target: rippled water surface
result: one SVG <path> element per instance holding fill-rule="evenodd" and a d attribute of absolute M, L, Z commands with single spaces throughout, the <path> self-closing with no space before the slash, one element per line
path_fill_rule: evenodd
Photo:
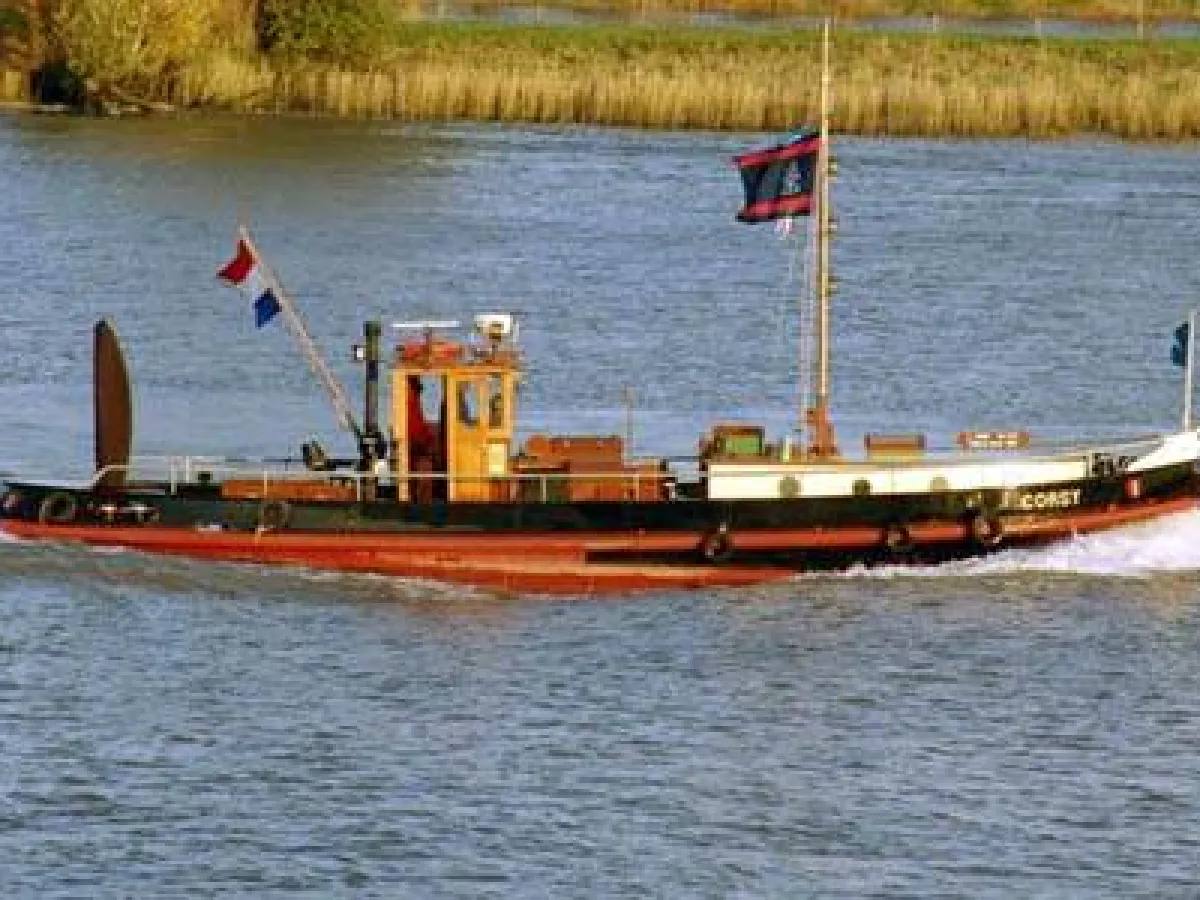
<path fill-rule="evenodd" d="M 1200 889 L 1200 514 L 941 569 L 805 578 L 764 589 L 593 600 L 497 596 L 393 579 L 331 576 L 0 542 L 0 894 L 17 897 L 272 895 L 352 896 L 1195 897 Z M 528 427 L 624 431 L 623 390 L 636 388 L 635 442 L 640 450 L 686 453 L 712 418 L 761 419 L 782 430 L 794 417 L 796 369 L 789 250 L 770 230 L 733 224 L 739 186 L 726 158 L 758 136 L 339 124 L 307 121 L 103 122 L 0 119 L 0 469 L 79 476 L 90 466 L 90 325 L 103 314 L 117 321 L 134 369 L 138 450 L 284 454 L 315 433 L 339 453 L 332 415 L 282 329 L 254 330 L 241 298 L 213 282 L 241 216 L 294 291 L 339 375 L 354 384 L 347 351 L 364 318 L 466 317 L 482 309 L 518 310 L 531 366 L 523 401 Z M 867 429 L 923 430 L 942 443 L 959 427 L 1027 427 L 1044 435 L 1169 429 L 1179 420 L 1179 374 L 1166 361 L 1170 331 L 1194 300 L 1200 228 L 1200 150 L 1084 142 L 1056 144 L 842 141 L 834 407 L 843 446 L 856 447 Z"/>

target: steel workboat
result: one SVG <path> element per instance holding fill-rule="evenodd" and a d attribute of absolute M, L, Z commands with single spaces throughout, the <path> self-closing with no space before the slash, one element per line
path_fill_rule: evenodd
<path fill-rule="evenodd" d="M 811 267 L 801 306 L 811 324 L 800 428 L 774 439 L 756 422 L 719 422 L 702 432 L 695 457 L 633 456 L 620 434 L 517 435 L 517 389 L 524 363 L 514 315 L 481 313 L 468 323 L 402 322 L 387 347 L 381 322 L 367 321 L 355 353 L 363 372 L 361 422 L 316 348 L 294 304 L 245 228 L 220 277 L 250 294 L 260 326 L 278 318 L 290 329 L 356 446 L 350 457 L 329 456 L 317 441 L 306 442 L 295 459 L 267 464 L 186 455 L 152 459 L 133 456 L 130 386 L 123 352 L 111 323 L 95 326 L 95 476 L 83 485 L 14 478 L 0 501 L 0 529 L 22 538 L 69 541 L 202 558 L 425 578 L 506 590 L 568 593 L 754 584 L 809 571 L 863 565 L 931 563 L 1053 541 L 1195 508 L 1200 490 L 1200 438 L 1191 421 L 1192 324 L 1176 331 L 1176 359 L 1186 370 L 1183 424 L 1177 432 L 1115 440 L 1045 443 L 1019 428 L 959 432 L 937 446 L 922 433 L 868 434 L 860 453 L 845 452 L 837 442 L 829 407 L 829 315 L 832 223 L 827 61 L 820 124 L 780 144 L 736 157 L 747 198 L 738 218 L 749 222 L 806 219 L 810 227 L 797 238 Z"/>

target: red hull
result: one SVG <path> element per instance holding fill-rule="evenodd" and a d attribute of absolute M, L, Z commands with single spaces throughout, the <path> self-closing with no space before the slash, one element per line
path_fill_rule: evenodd
<path fill-rule="evenodd" d="M 788 578 L 792 569 L 731 563 L 711 565 L 637 561 L 593 562 L 587 558 L 593 553 L 620 554 L 687 552 L 697 549 L 701 536 L 691 532 L 645 533 L 562 533 L 537 535 L 485 534 L 383 534 L 209 531 L 153 526 L 95 526 L 49 524 L 11 519 L 0 522 L 1 529 L 18 538 L 66 541 L 206 559 L 422 578 L 493 589 L 542 593 L 620 593 L 640 590 L 743 586 Z M 1050 516 L 1005 517 L 1003 546 L 1042 543 L 1082 533 L 1125 525 L 1196 508 L 1197 498 L 1187 497 L 1163 501 L 1150 500 Z M 878 549 L 887 535 L 876 527 L 757 530 L 727 535 L 734 551 L 814 551 L 850 554 Z M 937 548 L 971 541 L 970 528 L 958 522 L 914 522 L 907 527 L 915 548 Z"/>
<path fill-rule="evenodd" d="M 639 590 L 746 586 L 790 577 L 789 570 L 757 566 L 720 566 L 631 563 L 591 563 L 586 560 L 587 549 L 631 546 L 630 540 L 587 540 L 587 536 L 493 536 L 487 537 L 278 533 L 218 532 L 176 528 L 57 525 L 5 519 L 0 528 L 18 538 L 72 542 L 213 560 L 295 566 L 319 570 L 381 574 L 433 580 L 496 590 L 554 594 L 634 592 Z M 696 545 L 693 535 L 688 546 Z"/>

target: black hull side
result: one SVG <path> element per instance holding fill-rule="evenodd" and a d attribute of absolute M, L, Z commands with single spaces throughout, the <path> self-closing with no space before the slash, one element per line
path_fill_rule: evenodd
<path fill-rule="evenodd" d="M 172 492 L 164 485 L 138 485 L 120 494 L 12 482 L 0 505 L 0 530 L 21 539 L 66 541 L 206 559 L 421 578 L 500 590 L 545 593 L 606 593 L 667 588 L 732 587 L 778 580 L 802 572 L 859 566 L 926 564 L 1040 544 L 1198 508 L 1199 484 L 1189 461 L 1127 476 L 1112 476 L 1005 492 L 971 492 L 823 499 L 715 501 L 679 499 L 658 502 L 461 504 L 294 502 L 221 499 L 217 487 L 194 485 Z"/>
<path fill-rule="evenodd" d="M 109 491 L 67 491 L 48 485 L 12 482 L 0 517 L 44 521 L 50 518 L 90 525 L 127 524 L 235 531 L 274 530 L 312 533 L 481 535 L 500 534 L 596 534 L 725 533 L 741 535 L 766 531 L 803 529 L 904 528 L 917 523 L 963 524 L 982 516 L 1002 521 L 1053 518 L 1112 510 L 1135 501 L 1166 501 L 1200 494 L 1200 482 L 1191 463 L 1179 463 L 1143 472 L 1024 487 L 1018 494 L 1070 496 L 1070 504 L 1032 510 L 1012 506 L 1012 492 L 993 490 L 851 497 L 750 500 L 704 500 L 676 499 L 653 502 L 617 502 L 405 503 L 383 500 L 369 502 L 296 502 L 223 499 L 215 486 L 186 485 L 171 493 L 165 485 L 132 485 L 116 497 Z M 65 494 L 71 497 L 70 510 L 49 510 L 50 501 Z M 1136 495 L 1131 495 L 1131 477 L 1137 480 Z"/>
<path fill-rule="evenodd" d="M 1128 479 L 1120 476 L 1022 488 L 1025 495 L 1078 490 L 1078 504 L 1034 511 L 1006 507 L 1004 490 L 992 490 L 854 497 L 747 500 L 669 500 L 658 502 L 623 502 L 401 503 L 383 500 L 367 503 L 287 503 L 284 527 L 297 530 L 374 532 L 457 531 L 472 533 L 602 532 L 753 531 L 768 529 L 883 527 L 926 521 L 963 521 L 980 514 L 999 517 L 1035 514 L 1042 516 L 1101 509 L 1130 501 Z M 245 529 L 260 527 L 262 502 L 223 500 L 214 495 L 184 493 L 152 500 L 160 509 L 164 524 L 208 524 Z M 1189 462 L 1138 473 L 1140 499 L 1167 499 L 1200 494 L 1200 481 Z"/>

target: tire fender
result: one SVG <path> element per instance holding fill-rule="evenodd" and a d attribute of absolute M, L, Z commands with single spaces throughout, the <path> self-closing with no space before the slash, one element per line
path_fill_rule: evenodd
<path fill-rule="evenodd" d="M 976 542 L 985 547 L 994 548 L 998 546 L 1004 541 L 1005 535 L 1002 521 L 997 517 L 981 513 L 972 518 L 970 525 L 971 536 Z"/>
<path fill-rule="evenodd" d="M 79 510 L 78 501 L 74 495 L 63 491 L 57 491 L 47 495 L 40 503 L 38 507 L 38 522 L 44 524 L 66 524 L 72 522 L 77 518 Z"/>
<path fill-rule="evenodd" d="M 733 556 L 734 548 L 727 528 L 723 527 L 703 535 L 698 548 L 700 556 L 707 562 L 717 564 L 726 562 Z"/>
<path fill-rule="evenodd" d="M 259 506 L 257 528 L 258 532 L 275 531 L 285 528 L 290 517 L 290 508 L 287 502 L 280 500 L 266 500 Z"/>
<path fill-rule="evenodd" d="M 904 553 L 912 550 L 914 546 L 910 531 L 904 524 L 894 523 L 885 527 L 883 534 L 883 542 L 887 549 L 894 553 Z"/>

